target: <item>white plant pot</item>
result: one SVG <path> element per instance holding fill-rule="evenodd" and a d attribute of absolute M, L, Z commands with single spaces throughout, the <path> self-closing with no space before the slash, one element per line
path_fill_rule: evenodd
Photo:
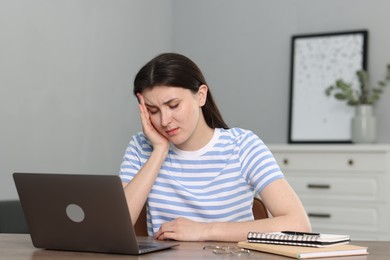
<path fill-rule="evenodd" d="M 372 105 L 356 105 L 355 115 L 352 119 L 351 127 L 352 139 L 352 143 L 376 143 L 376 119 L 373 115 L 373 109 Z"/>

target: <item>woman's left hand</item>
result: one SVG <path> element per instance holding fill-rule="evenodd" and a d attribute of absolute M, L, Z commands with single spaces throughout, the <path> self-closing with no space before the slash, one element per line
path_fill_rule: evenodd
<path fill-rule="evenodd" d="M 165 240 L 169 239 L 183 241 L 202 241 L 208 236 L 206 235 L 210 228 L 210 224 L 206 223 L 196 222 L 183 217 L 180 217 L 172 221 L 162 224 L 155 236 L 155 239 L 161 240 Z"/>

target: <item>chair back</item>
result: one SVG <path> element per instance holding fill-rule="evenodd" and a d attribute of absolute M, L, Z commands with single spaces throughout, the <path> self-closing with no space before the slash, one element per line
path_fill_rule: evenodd
<path fill-rule="evenodd" d="M 29 233 L 28 230 L 27 225 L 21 205 L 19 200 L 9 200 L 5 201 L 0 201 L 0 233 Z"/>

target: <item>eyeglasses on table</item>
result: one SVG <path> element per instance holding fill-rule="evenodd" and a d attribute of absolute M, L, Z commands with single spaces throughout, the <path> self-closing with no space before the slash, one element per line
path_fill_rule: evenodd
<path fill-rule="evenodd" d="M 208 250 L 213 252 L 214 254 L 219 255 L 226 255 L 226 254 L 239 256 L 242 255 L 250 255 L 251 253 L 251 251 L 250 250 L 234 246 L 235 247 L 229 246 L 217 246 L 219 245 L 214 246 L 208 245 L 210 246 L 205 246 L 204 245 L 203 250 Z"/>

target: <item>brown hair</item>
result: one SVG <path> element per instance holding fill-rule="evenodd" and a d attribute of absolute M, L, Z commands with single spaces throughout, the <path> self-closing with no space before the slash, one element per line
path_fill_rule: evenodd
<path fill-rule="evenodd" d="M 174 53 L 164 53 L 157 56 L 144 65 L 137 74 L 134 81 L 134 87 L 133 92 L 135 96 L 138 93 L 142 93 L 144 90 L 152 88 L 156 86 L 168 86 L 179 87 L 191 90 L 193 93 L 197 93 L 201 85 L 203 84 L 207 85 L 204 76 L 196 64 L 188 58 L 180 54 Z M 208 92 L 205 104 L 202 108 L 203 115 L 208 126 L 212 128 L 228 128 L 227 124 L 225 123 L 209 89 Z"/>

